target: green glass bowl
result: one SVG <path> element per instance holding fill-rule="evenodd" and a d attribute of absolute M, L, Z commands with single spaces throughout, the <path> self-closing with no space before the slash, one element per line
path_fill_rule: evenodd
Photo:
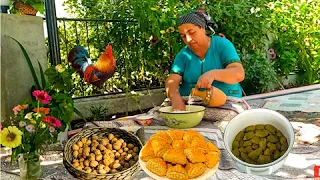
<path fill-rule="evenodd" d="M 160 113 L 160 115 L 165 122 L 168 127 L 182 129 L 191 128 L 196 126 L 200 123 L 203 118 L 205 111 L 205 107 L 201 106 L 191 105 L 186 105 L 186 111 L 173 111 L 173 109 L 171 106 L 165 107 L 163 107 L 159 109 Z"/>

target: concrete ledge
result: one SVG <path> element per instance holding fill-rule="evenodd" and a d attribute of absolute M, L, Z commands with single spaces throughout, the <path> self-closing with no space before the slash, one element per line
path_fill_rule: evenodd
<path fill-rule="evenodd" d="M 290 94 L 304 92 L 314 90 L 320 89 L 320 84 L 315 84 L 317 85 L 304 86 L 296 88 L 292 88 L 284 90 L 277 91 L 268 93 L 252 95 L 243 97 L 244 100 L 248 100 L 261 99 L 269 98 L 279 96 Z"/>
<path fill-rule="evenodd" d="M 112 95 L 107 95 L 99 96 L 74 99 L 75 106 L 86 118 L 90 118 L 92 115 L 89 109 L 93 106 L 97 107 L 101 106 L 108 109 L 107 117 L 109 115 L 126 112 L 126 110 L 131 111 L 135 111 L 139 110 L 148 109 L 159 105 L 163 102 L 166 97 L 164 89 L 155 89 L 153 90 L 138 91 L 130 93 L 128 97 L 124 93 Z M 75 115 L 73 119 L 80 119 L 79 115 Z"/>
<path fill-rule="evenodd" d="M 164 89 L 156 89 L 152 90 L 138 91 L 130 94 L 126 101 L 126 94 L 122 93 L 113 95 L 106 95 L 91 97 L 80 98 L 74 100 L 75 106 L 86 118 L 90 118 L 92 115 L 89 109 L 92 106 L 101 106 L 108 109 L 107 117 L 109 115 L 120 113 L 125 113 L 127 109 L 130 113 L 130 111 L 134 111 L 152 108 L 152 107 L 160 105 L 166 97 Z M 320 84 L 316 85 L 306 86 L 284 90 L 267 93 L 247 96 L 244 96 L 243 99 L 246 100 L 263 99 L 278 96 L 308 91 L 318 89 L 320 89 Z M 75 115 L 73 119 L 81 119 L 79 116 Z"/>

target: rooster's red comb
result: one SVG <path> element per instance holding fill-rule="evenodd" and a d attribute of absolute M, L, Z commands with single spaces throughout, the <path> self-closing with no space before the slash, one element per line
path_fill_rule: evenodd
<path fill-rule="evenodd" d="M 112 47 L 109 43 L 106 47 L 106 54 L 112 54 Z"/>

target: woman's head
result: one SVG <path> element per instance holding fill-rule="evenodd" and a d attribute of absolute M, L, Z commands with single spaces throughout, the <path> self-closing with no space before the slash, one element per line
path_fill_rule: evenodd
<path fill-rule="evenodd" d="M 202 13 L 198 12 L 192 12 L 190 13 L 189 13 L 179 17 L 178 24 L 178 28 L 181 37 L 187 46 L 188 46 L 192 49 L 195 50 L 199 48 L 204 45 L 207 45 L 208 36 L 206 34 L 207 21 L 205 17 Z"/>

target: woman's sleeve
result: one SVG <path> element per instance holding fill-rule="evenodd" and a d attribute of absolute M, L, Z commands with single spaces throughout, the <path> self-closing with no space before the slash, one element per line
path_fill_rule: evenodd
<path fill-rule="evenodd" d="M 174 60 L 174 61 L 171 68 L 170 74 L 180 74 L 178 75 L 183 76 L 185 69 L 185 62 L 182 54 L 180 53 L 178 53 Z"/>
<path fill-rule="evenodd" d="M 224 68 L 231 63 L 236 62 L 240 62 L 240 59 L 234 46 L 229 40 L 225 38 L 222 38 L 221 37 L 219 46 L 220 50 L 220 55 L 222 63 L 224 67 Z"/>

